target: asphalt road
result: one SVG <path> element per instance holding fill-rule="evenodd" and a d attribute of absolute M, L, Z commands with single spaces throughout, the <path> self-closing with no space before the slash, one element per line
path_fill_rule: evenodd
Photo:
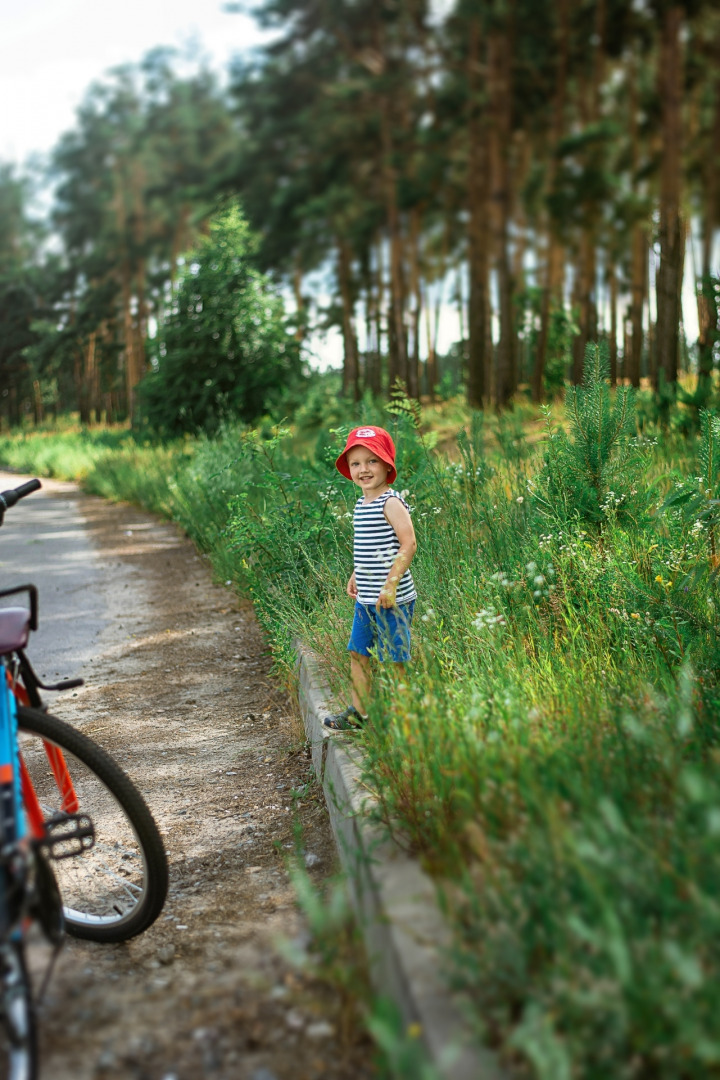
<path fill-rule="evenodd" d="M 40 677 L 53 681 L 78 675 L 92 659 L 99 636 L 109 622 L 103 590 L 104 573 L 107 567 L 89 539 L 76 500 L 62 495 L 75 490 L 73 486 L 45 479 L 42 490 L 27 497 L 6 513 L 0 536 L 0 590 L 32 582 L 38 587 L 40 598 L 40 625 L 28 648 L 28 654 Z M 30 477 L 0 473 L 0 490 L 15 487 Z M 0 598 L 0 607 L 25 604 L 25 598 Z"/>

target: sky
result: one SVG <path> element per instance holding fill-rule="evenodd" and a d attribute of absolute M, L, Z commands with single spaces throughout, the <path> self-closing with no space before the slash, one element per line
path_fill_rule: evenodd
<path fill-rule="evenodd" d="M 264 34 L 249 16 L 223 12 L 221 0 L 95 0 L 0 0 L 0 100 L 3 104 L 0 122 L 0 161 L 22 163 L 33 153 L 45 154 L 54 146 L 61 134 L 74 126 L 75 112 L 90 84 L 116 65 L 140 60 L 147 51 L 158 45 L 183 47 L 194 41 L 199 43 L 215 70 L 222 70 L 232 55 L 261 43 Z"/>

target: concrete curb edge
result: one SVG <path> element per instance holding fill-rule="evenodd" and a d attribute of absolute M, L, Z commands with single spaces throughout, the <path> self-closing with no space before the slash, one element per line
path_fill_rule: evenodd
<path fill-rule="evenodd" d="M 394 1000 L 407 1027 L 417 1024 L 430 1060 L 443 1080 L 506 1080 L 493 1052 L 480 1048 L 464 1011 L 461 995 L 453 994 L 442 974 L 443 952 L 451 943 L 450 931 L 439 908 L 435 886 L 416 861 L 405 854 L 368 820 L 364 807 L 370 796 L 360 782 L 362 753 L 349 736 L 333 735 L 321 722 L 330 711 L 328 694 L 313 658 L 296 642 L 299 705 L 312 755 L 313 766 L 324 791 L 335 839 L 364 937 L 374 990 Z"/>

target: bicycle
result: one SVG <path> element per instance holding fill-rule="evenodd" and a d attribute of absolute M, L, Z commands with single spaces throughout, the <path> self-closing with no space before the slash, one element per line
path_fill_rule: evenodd
<path fill-rule="evenodd" d="M 83 684 L 82 678 L 42 684 L 25 653 L 30 633 L 38 627 L 38 594 L 33 584 L 0 590 L 0 598 L 27 595 L 28 606 L 0 609 L 0 876 L 0 1002 L 11 1080 L 33 1080 L 36 1068 L 34 1007 L 24 959 L 24 931 L 30 918 L 37 920 L 57 952 L 65 930 L 73 936 L 101 942 L 120 942 L 137 935 L 153 923 L 163 907 L 168 887 L 167 861 L 162 839 L 147 805 L 125 772 L 92 739 L 44 710 L 40 690 L 63 691 Z M 0 494 L 0 525 L 6 510 L 42 486 L 37 479 Z"/>

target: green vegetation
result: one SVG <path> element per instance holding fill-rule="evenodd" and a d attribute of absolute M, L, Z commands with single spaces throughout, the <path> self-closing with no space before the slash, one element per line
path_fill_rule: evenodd
<path fill-rule="evenodd" d="M 720 1029 L 715 990 L 720 973 L 720 853 L 718 567 L 720 421 L 704 412 L 697 437 L 635 423 L 630 394 L 611 395 L 605 380 L 602 352 L 589 348 L 583 386 L 569 395 L 564 416 L 466 414 L 461 427 L 456 404 L 434 414 L 431 430 L 413 403 L 400 397 L 386 410 L 368 403 L 361 419 L 388 425 L 398 444 L 399 488 L 408 490 L 420 546 L 413 570 L 419 590 L 413 664 L 400 685 L 379 672 L 367 731 L 365 783 L 377 796 L 377 815 L 438 879 L 455 930 L 454 975 L 476 1005 L 479 1033 L 523 1076 L 539 1078 L 711 1078 L 720 1070 Z M 353 488 L 333 470 L 334 456 L 354 418 L 335 399 L 330 422 L 320 423 L 325 393 L 319 384 L 301 430 L 222 428 L 216 439 L 187 439 L 156 449 L 118 432 L 115 446 L 90 432 L 59 437 L 85 462 L 86 482 L 94 491 L 137 499 L 177 519 L 215 561 L 218 573 L 252 597 L 281 667 L 291 672 L 294 637 L 305 639 L 321 657 L 339 700 L 347 694 L 346 644 L 352 606 L 344 591 L 349 570 Z M 29 469 L 34 453 L 59 470 L 47 449 L 54 439 L 39 435 L 0 440 L 0 459 Z"/>
<path fill-rule="evenodd" d="M 286 330 L 283 304 L 263 275 L 251 266 L 254 242 L 237 204 L 231 204 L 210 220 L 209 233 L 189 255 L 177 289 L 175 305 L 153 343 L 154 367 L 139 386 L 144 418 L 152 429 L 171 436 L 187 432 L 213 434 L 224 419 L 251 421 L 265 412 L 271 397 L 300 376 L 300 358 L 297 340 Z"/>

